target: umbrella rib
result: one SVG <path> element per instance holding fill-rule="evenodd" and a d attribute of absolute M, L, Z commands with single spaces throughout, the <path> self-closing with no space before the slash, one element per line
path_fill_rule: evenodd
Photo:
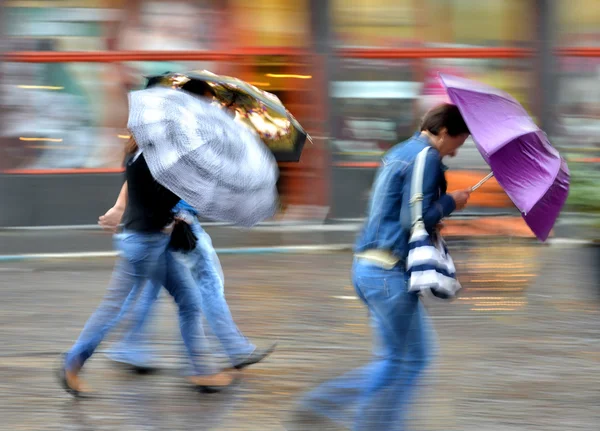
<path fill-rule="evenodd" d="M 531 131 L 522 133 L 518 135 L 512 137 L 504 142 L 500 145 L 496 147 L 494 151 L 488 154 L 488 158 L 495 154 L 502 148 L 508 144 L 516 139 L 520 138 L 529 134 L 537 133 L 541 131 L 544 132 L 540 129 L 538 127 L 535 131 Z M 558 176 L 561 169 L 560 164 L 554 175 L 553 181 L 551 182 L 541 195 L 540 199 L 544 197 L 556 180 Z M 521 213 L 525 216 L 527 215 L 529 211 L 525 211 L 520 208 L 518 208 Z M 532 207 L 536 205 L 537 201 Z M 487 176 L 486 179 L 487 182 Z"/>
<path fill-rule="evenodd" d="M 521 133 L 515 136 L 513 136 L 507 139 L 499 145 L 494 148 L 494 151 L 489 153 L 488 156 L 489 157 L 496 153 L 505 146 L 516 139 L 518 139 L 524 136 L 535 133 L 537 133 L 542 130 L 538 127 L 537 129 L 533 131 L 529 131 Z"/>
<path fill-rule="evenodd" d="M 545 190 L 543 194 L 541 195 L 540 199 L 538 199 L 532 207 L 531 209 L 537 205 L 546 195 L 555 183 L 561 170 L 562 170 L 562 162 L 561 162 L 554 176 L 553 180 L 548 186 Z M 524 215 L 527 215 L 527 212 L 523 212 Z"/>

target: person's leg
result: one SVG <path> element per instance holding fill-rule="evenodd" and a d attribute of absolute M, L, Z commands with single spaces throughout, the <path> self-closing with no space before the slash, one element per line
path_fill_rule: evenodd
<path fill-rule="evenodd" d="M 319 415 L 347 428 L 351 428 L 354 420 L 356 410 L 360 400 L 364 393 L 365 389 L 368 385 L 371 377 L 380 365 L 375 361 L 325 382 L 303 396 L 298 403 L 298 409 L 302 412 L 308 412 Z"/>
<path fill-rule="evenodd" d="M 110 350 L 107 355 L 112 360 L 116 362 L 129 365 L 139 372 L 148 372 L 153 369 L 153 356 L 149 343 L 149 335 L 150 329 L 149 324 L 152 320 L 154 316 L 155 304 L 162 289 L 162 285 L 155 281 L 147 283 L 140 293 L 139 298 L 128 311 L 130 315 L 128 319 L 128 329 L 121 339 Z"/>
<path fill-rule="evenodd" d="M 429 350 L 422 337 L 421 318 L 421 309 L 417 296 L 406 291 L 405 274 L 399 271 L 388 271 L 369 265 L 355 263 L 353 269 L 353 280 L 357 294 L 368 307 L 377 340 L 374 347 L 374 360 L 369 364 L 323 384 L 305 396 L 300 406 L 338 423 L 358 430 L 391 429 L 402 417 L 396 415 L 396 410 L 403 410 L 409 393 L 415 382 L 416 378 L 425 365 Z M 404 359 L 410 359 L 405 365 Z"/>
<path fill-rule="evenodd" d="M 173 297 L 178 307 L 180 328 L 181 333 L 192 367 L 193 375 L 188 378 L 195 385 L 210 391 L 215 391 L 230 385 L 233 381 L 233 377 L 230 373 L 220 372 L 215 365 L 204 332 L 202 324 L 202 298 L 196 286 L 195 280 L 185 261 L 186 255 L 175 252 L 167 252 L 167 263 L 169 270 L 166 275 L 165 288 Z"/>
<path fill-rule="evenodd" d="M 369 383 L 365 388 L 360 400 L 353 429 L 357 431 L 377 429 L 403 429 L 404 414 L 417 379 L 429 361 L 430 347 L 425 332 L 426 317 L 416 294 L 407 292 L 405 274 L 401 272 L 386 271 L 368 266 L 363 274 L 356 281 L 357 289 L 361 291 L 372 315 L 380 337 L 381 343 Z"/>
<path fill-rule="evenodd" d="M 176 271 L 185 271 L 184 265 L 191 270 L 202 299 L 202 310 L 213 332 L 220 342 L 234 366 L 248 360 L 258 361 L 267 355 L 261 351 L 261 358 L 255 359 L 256 348 L 238 329 L 231 314 L 224 294 L 223 275 L 220 263 L 209 236 L 201 228 L 198 223 L 192 227 L 198 239 L 196 247 L 193 251 L 183 254 L 178 252 L 178 259 L 168 259 L 167 266 L 167 272 Z M 131 328 L 111 353 L 110 358 L 117 362 L 129 364 L 137 369 L 149 369 L 151 357 L 143 345 L 147 340 L 149 314 L 156 299 L 160 292 L 161 286 L 156 283 L 151 283 L 143 290 L 132 312 Z"/>
<path fill-rule="evenodd" d="M 324 383 L 302 397 L 299 406 L 301 410 L 307 410 L 327 418 L 332 421 L 350 428 L 353 423 L 356 410 L 370 384 L 373 375 L 377 373 L 381 367 L 381 359 L 389 354 L 389 347 L 382 338 L 379 319 L 369 311 L 369 315 L 373 329 L 374 347 L 373 346 L 374 360 L 366 365 Z M 371 274 L 370 268 L 364 265 L 355 263 L 352 270 L 352 277 L 357 296 L 366 304 L 366 299 L 358 284 L 365 276 Z"/>
<path fill-rule="evenodd" d="M 190 260 L 192 267 L 192 271 L 202 298 L 202 310 L 211 329 L 222 345 L 226 353 L 234 365 L 241 363 L 253 354 L 256 348 L 241 332 L 234 321 L 225 297 L 223 274 L 219 260 L 208 234 L 195 226 L 194 232 L 198 239 L 196 247 L 190 254 Z"/>
<path fill-rule="evenodd" d="M 222 345 L 234 368 L 239 370 L 260 362 L 275 350 L 276 342 L 265 348 L 258 348 L 246 338 L 237 326 L 231 314 L 224 292 L 224 276 L 220 262 L 209 235 L 202 229 L 199 223 L 195 222 L 192 226 L 193 231 L 198 239 L 195 250 L 190 255 L 192 270 L 202 296 L 203 312 L 210 327 Z"/>
<path fill-rule="evenodd" d="M 91 357 L 98 346 L 107 334 L 118 322 L 121 315 L 121 310 L 132 290 L 142 285 L 146 279 L 159 273 L 164 264 L 160 259 L 164 259 L 164 252 L 169 237 L 158 235 L 122 234 L 117 241 L 121 253 L 114 270 L 110 285 L 102 302 L 86 323 L 77 341 L 66 355 L 61 377 L 61 381 L 67 390 L 73 392 L 78 392 L 82 389 L 83 385 L 78 375 L 85 362 Z"/>
<path fill-rule="evenodd" d="M 423 373 L 432 361 L 437 349 L 437 342 L 435 332 L 430 318 L 422 302 L 419 301 L 417 312 L 414 314 L 406 341 L 406 345 L 401 372 L 395 378 L 399 381 L 394 386 L 394 392 L 391 399 L 399 406 L 403 406 L 403 408 L 392 409 L 392 414 L 391 423 L 395 425 L 400 430 L 406 421 L 406 414 L 415 390 L 418 379 Z"/>
<path fill-rule="evenodd" d="M 189 267 L 198 287 L 202 301 L 202 310 L 214 334 L 218 338 L 234 367 L 240 369 L 259 362 L 269 355 L 274 350 L 275 344 L 266 349 L 258 349 L 241 333 L 232 317 L 224 292 L 224 279 L 221 265 L 209 235 L 202 229 L 199 223 L 195 222 L 192 226 L 193 231 L 198 239 L 195 249 L 188 253 L 177 253 L 178 259 L 167 259 L 167 272 L 176 271 L 182 271 L 184 266 Z M 115 361 L 129 364 L 140 370 L 150 369 L 150 355 L 141 345 L 147 338 L 143 332 L 147 329 L 148 313 L 160 291 L 160 286 L 154 282 L 152 287 L 145 287 L 133 312 L 133 328 L 110 356 Z"/>

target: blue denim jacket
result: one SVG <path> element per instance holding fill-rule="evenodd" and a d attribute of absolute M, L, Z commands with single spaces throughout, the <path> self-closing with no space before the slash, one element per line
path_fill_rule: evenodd
<path fill-rule="evenodd" d="M 198 211 L 193 207 L 183 200 L 180 200 L 177 204 L 173 209 L 173 213 L 178 216 L 183 218 L 188 223 L 193 226 L 194 233 L 195 233 L 197 237 L 200 232 L 204 232 L 203 228 L 202 228 L 198 219 Z"/>
<path fill-rule="evenodd" d="M 412 220 L 409 203 L 410 199 L 411 178 L 415 159 L 419 152 L 430 144 L 428 138 L 418 133 L 406 141 L 395 146 L 384 155 L 372 189 L 367 219 L 355 247 L 355 252 L 362 252 L 371 249 L 379 249 L 389 251 L 398 258 L 406 260 Z M 446 195 L 445 167 L 437 150 L 433 148 L 427 154 L 424 172 L 423 189 L 423 220 L 428 231 L 432 231 L 439 222 L 454 211 L 455 203 L 451 196 Z"/>
<path fill-rule="evenodd" d="M 198 213 L 194 207 L 193 207 L 183 200 L 180 200 L 177 205 L 173 208 L 173 212 L 176 213 L 180 211 L 186 211 L 196 216 L 197 216 Z"/>

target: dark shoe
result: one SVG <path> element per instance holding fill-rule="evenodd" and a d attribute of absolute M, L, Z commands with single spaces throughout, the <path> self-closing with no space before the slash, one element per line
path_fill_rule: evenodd
<path fill-rule="evenodd" d="M 123 363 L 118 363 L 121 367 L 130 372 L 140 375 L 146 375 L 155 374 L 159 372 L 161 370 L 157 367 L 147 366 L 140 366 L 131 364 Z"/>
<path fill-rule="evenodd" d="M 217 374 L 197 376 L 191 376 L 187 378 L 189 382 L 202 392 L 209 393 L 214 393 L 222 391 L 233 384 L 235 380 L 233 372 L 223 371 Z"/>
<path fill-rule="evenodd" d="M 260 362 L 270 355 L 275 349 L 278 343 L 273 343 L 271 346 L 265 349 L 255 349 L 253 352 L 240 362 L 234 365 L 234 369 L 241 370 L 249 366 L 256 364 Z"/>
<path fill-rule="evenodd" d="M 79 377 L 80 370 L 74 371 L 68 371 L 65 367 L 65 359 L 66 355 L 61 355 L 61 362 L 59 368 L 57 372 L 57 376 L 61 385 L 66 392 L 76 397 L 89 392 L 89 390 L 84 380 Z"/>
<path fill-rule="evenodd" d="M 149 365 L 152 361 L 151 360 L 139 361 L 135 361 L 135 357 L 133 357 L 119 350 L 111 350 L 104 355 L 111 361 L 115 363 L 125 370 L 138 374 L 143 375 L 153 374 L 158 372 L 159 368 L 153 365 Z"/>
<path fill-rule="evenodd" d="M 159 368 L 153 366 L 132 364 L 132 363 L 121 360 L 116 359 L 112 357 L 108 358 L 119 367 L 126 371 L 141 375 L 145 375 L 154 374 L 159 372 Z"/>

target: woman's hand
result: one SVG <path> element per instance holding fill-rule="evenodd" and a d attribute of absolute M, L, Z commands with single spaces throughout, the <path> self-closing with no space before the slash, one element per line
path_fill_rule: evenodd
<path fill-rule="evenodd" d="M 447 193 L 454 199 L 456 206 L 456 210 L 461 210 L 465 208 L 469 199 L 471 194 L 471 189 L 466 189 L 468 190 L 453 191 L 455 192 Z"/>
<path fill-rule="evenodd" d="M 103 229 L 115 233 L 121 221 L 124 212 L 124 208 L 114 206 L 108 210 L 105 214 L 99 217 L 98 223 Z"/>

